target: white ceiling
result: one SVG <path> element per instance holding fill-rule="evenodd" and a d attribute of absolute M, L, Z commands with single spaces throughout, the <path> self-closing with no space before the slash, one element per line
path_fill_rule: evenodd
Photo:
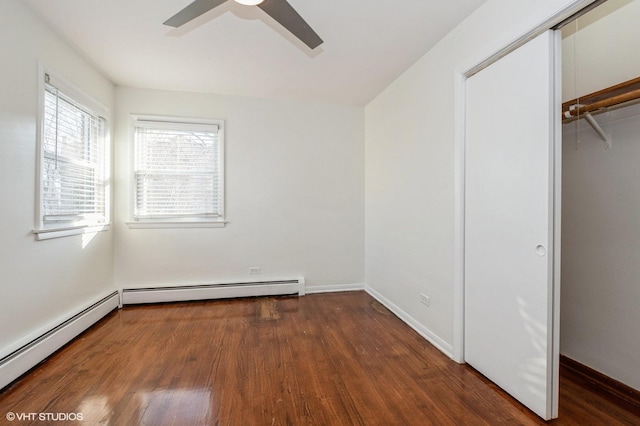
<path fill-rule="evenodd" d="M 362 105 L 370 101 L 460 22 L 481 5 L 486 0 L 288 0 L 291 4 L 324 40 L 324 44 L 312 51 L 255 6 L 243 6 L 231 0 L 176 30 L 161 24 L 193 0 L 22 0 L 87 57 L 117 85 L 135 87 Z"/>

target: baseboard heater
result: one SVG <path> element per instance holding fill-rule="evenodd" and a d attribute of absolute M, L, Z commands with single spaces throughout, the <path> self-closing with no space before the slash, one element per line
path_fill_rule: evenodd
<path fill-rule="evenodd" d="M 120 300 L 119 293 L 115 291 L 110 294 L 36 337 L 0 359 L 0 390 L 37 365 L 112 311 L 118 308 Z"/>
<path fill-rule="evenodd" d="M 305 295 L 305 285 L 304 278 L 269 281 L 235 282 L 212 284 L 141 288 L 127 288 L 122 290 L 122 305 L 172 302 L 246 297 L 282 295 Z"/>

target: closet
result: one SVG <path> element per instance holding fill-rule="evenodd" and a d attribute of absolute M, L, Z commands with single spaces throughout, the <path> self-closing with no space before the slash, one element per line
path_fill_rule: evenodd
<path fill-rule="evenodd" d="M 563 88 L 562 231 L 560 354 L 640 391 L 640 260 L 640 58 L 636 51 L 640 45 L 640 1 L 611 0 L 563 28 Z"/>

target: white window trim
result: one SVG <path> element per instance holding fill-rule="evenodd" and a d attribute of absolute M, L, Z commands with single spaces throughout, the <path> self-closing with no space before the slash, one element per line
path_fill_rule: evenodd
<path fill-rule="evenodd" d="M 38 67 L 38 106 L 36 136 L 37 153 L 36 158 L 36 193 L 35 224 L 33 232 L 38 240 L 45 240 L 75 235 L 105 231 L 109 229 L 110 225 L 111 200 L 110 187 L 111 164 L 110 160 L 111 152 L 110 132 L 111 120 L 110 109 L 104 104 L 98 101 L 78 87 L 44 65 L 39 62 Z M 105 166 L 104 170 L 105 178 L 105 221 L 100 223 L 88 221 L 75 224 L 71 226 L 67 224 L 45 224 L 42 212 L 42 195 L 43 191 L 42 170 L 44 159 L 43 141 L 44 129 L 45 74 L 49 76 L 50 82 L 68 96 L 95 114 L 105 119 L 105 141 L 104 154 Z"/>
<path fill-rule="evenodd" d="M 69 236 L 106 231 L 110 228 L 110 224 L 102 224 L 100 225 L 81 225 L 73 227 L 50 229 L 35 230 L 36 238 L 38 241 Z"/>
<path fill-rule="evenodd" d="M 125 222 L 129 229 L 163 229 L 186 228 L 223 228 L 227 224 L 225 208 L 226 191 L 225 172 L 225 141 L 224 120 L 200 118 L 139 114 L 130 114 L 129 138 L 130 142 L 130 148 L 129 187 L 131 192 L 129 214 L 130 220 Z M 136 194 L 135 167 L 135 127 L 141 122 L 150 122 L 157 123 L 170 128 L 174 124 L 182 124 L 212 126 L 218 126 L 219 160 L 218 168 L 221 172 L 219 178 L 221 182 L 222 194 L 220 204 L 221 216 L 210 219 L 198 218 L 178 218 L 173 220 L 165 218 L 153 219 L 149 218 L 141 219 L 135 219 Z"/>
<path fill-rule="evenodd" d="M 216 219 L 217 220 L 191 221 L 160 221 L 156 220 L 152 221 L 131 221 L 125 222 L 130 229 L 164 229 L 187 228 L 221 228 L 225 227 L 228 221 Z"/>

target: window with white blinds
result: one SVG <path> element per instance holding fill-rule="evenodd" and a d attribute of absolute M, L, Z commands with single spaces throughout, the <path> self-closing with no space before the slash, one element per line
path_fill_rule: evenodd
<path fill-rule="evenodd" d="M 134 126 L 134 165 L 135 199 L 134 220 L 139 221 L 162 221 L 166 222 L 179 221 L 223 221 L 224 208 L 223 157 L 221 122 L 193 123 L 185 123 L 168 117 L 165 121 L 136 119 Z"/>
<path fill-rule="evenodd" d="M 106 173 L 106 119 L 73 96 L 74 89 L 67 90 L 45 74 L 43 109 L 42 113 L 40 175 L 40 203 L 39 207 L 40 229 L 50 229 L 76 227 L 104 224 L 107 220 L 107 197 L 105 189 Z"/>

